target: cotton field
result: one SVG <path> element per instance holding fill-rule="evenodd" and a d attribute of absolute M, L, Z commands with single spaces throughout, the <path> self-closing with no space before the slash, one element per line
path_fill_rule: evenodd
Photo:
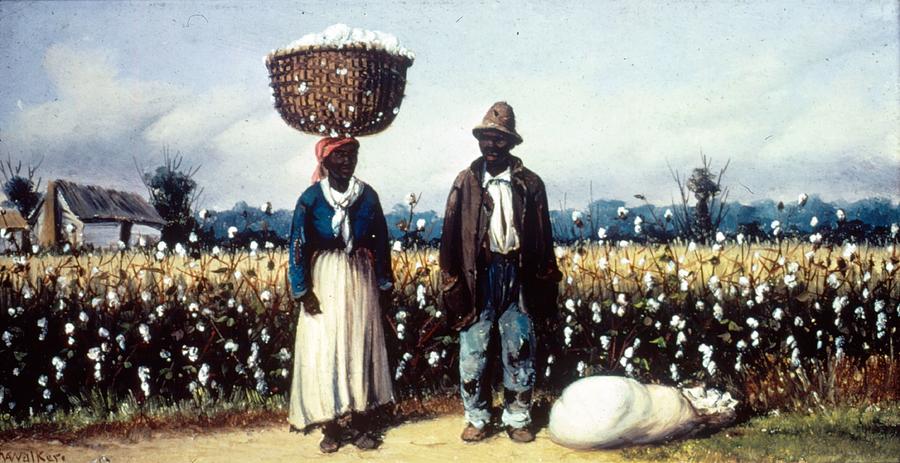
<path fill-rule="evenodd" d="M 539 371 L 543 386 L 551 389 L 582 376 L 613 373 L 671 385 L 707 384 L 727 388 L 759 410 L 786 405 L 778 396 L 790 397 L 791 390 L 810 391 L 824 401 L 842 384 L 841 371 L 866 371 L 875 385 L 897 384 L 896 358 L 900 288 L 897 248 L 851 244 L 831 247 L 793 241 L 753 244 L 723 239 L 711 246 L 586 242 L 555 249 L 563 275 L 556 307 L 533 308 L 540 338 Z M 71 407 L 74 399 L 99 391 L 119 397 L 182 399 L 199 395 L 224 396 L 245 389 L 264 396 L 282 394 L 289 388 L 296 312 L 286 293 L 287 252 L 257 242 L 244 249 L 200 250 L 195 242 L 151 245 L 113 253 L 48 255 L 40 252 L 0 258 L 0 416 L 23 417 Z M 407 249 L 400 242 L 392 248 L 396 282 L 393 306 L 383 314 L 398 397 L 454 388 L 458 380 L 456 334 L 448 329 L 438 293 L 440 286 L 436 249 Z"/>

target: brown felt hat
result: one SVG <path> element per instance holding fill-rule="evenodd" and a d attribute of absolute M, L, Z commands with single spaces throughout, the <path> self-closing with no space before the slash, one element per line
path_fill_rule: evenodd
<path fill-rule="evenodd" d="M 521 136 L 515 131 L 515 115 L 512 107 L 505 102 L 501 101 L 493 104 L 484 117 L 482 123 L 473 129 L 473 134 L 477 139 L 482 132 L 489 130 L 495 130 L 510 136 L 514 140 L 516 144 L 520 144 L 524 141 Z"/>

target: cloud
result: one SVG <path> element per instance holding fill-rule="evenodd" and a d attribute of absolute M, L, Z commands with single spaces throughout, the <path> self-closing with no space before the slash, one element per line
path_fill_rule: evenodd
<path fill-rule="evenodd" d="M 13 124 L 11 132 L 24 143 L 51 148 L 64 148 L 71 142 L 110 141 L 130 136 L 139 131 L 148 123 L 171 109 L 186 92 L 171 84 L 159 82 L 137 80 L 120 76 L 118 68 L 109 52 L 97 49 L 83 49 L 70 44 L 55 44 L 47 50 L 43 65 L 57 95 L 55 100 L 24 108 Z"/>
<path fill-rule="evenodd" d="M 634 38 L 643 53 L 629 53 L 621 37 L 609 55 L 589 57 L 575 73 L 533 66 L 507 75 L 509 69 L 467 70 L 433 79 L 411 78 L 401 112 L 389 131 L 363 138 L 358 175 L 377 189 L 387 209 L 410 192 L 424 193 L 423 208 L 441 210 L 454 176 L 479 155 L 471 130 L 494 100 L 506 99 L 514 106 L 525 143 L 514 151 L 547 182 L 551 204 L 585 205 L 593 187 L 593 198 L 628 198 L 639 192 L 656 202 L 668 201 L 674 190 L 665 162 L 685 172 L 698 163 L 701 150 L 720 166 L 732 159 L 725 182 L 732 182 L 736 200 L 751 200 L 805 192 L 829 199 L 853 199 L 870 195 L 899 196 L 897 71 L 885 72 L 885 62 L 896 64 L 896 38 L 883 39 L 883 29 L 850 41 L 830 28 L 796 31 L 797 43 L 786 41 L 723 52 L 720 60 L 690 58 L 702 65 L 681 76 L 675 62 L 655 63 L 647 37 L 656 37 L 653 30 Z M 265 78 L 222 79 L 212 86 L 178 84 L 132 77 L 112 50 L 68 43 L 49 46 L 42 65 L 53 87 L 54 99 L 13 110 L 2 143 L 14 155 L 43 154 L 45 178 L 57 176 L 130 189 L 142 189 L 131 159 L 149 168 L 160 161 L 163 146 L 183 154 L 188 165 L 203 165 L 196 177 L 204 189 L 203 207 L 225 208 L 242 199 L 253 205 L 270 200 L 277 207 L 290 207 L 306 186 L 315 163 L 312 149 L 317 138 L 289 128 L 270 106 Z M 885 24 L 884 8 L 867 8 L 866 14 L 874 24 Z M 427 66 L 425 56 L 415 65 Z M 748 185 L 755 195 L 737 186 Z"/>
<path fill-rule="evenodd" d="M 284 123 L 272 108 L 266 108 L 238 120 L 214 136 L 211 141 L 209 158 L 211 162 L 198 175 L 198 180 L 205 185 L 207 199 L 212 207 L 229 207 L 239 200 L 246 200 L 252 204 L 271 200 L 276 207 L 293 207 L 298 196 L 309 183 L 309 176 L 314 164 L 313 145 L 317 139 L 309 136 L 304 136 Z"/>
<path fill-rule="evenodd" d="M 212 135 L 219 134 L 235 124 L 236 120 L 246 116 L 248 112 L 265 105 L 260 103 L 259 95 L 254 95 L 245 88 L 236 86 L 216 87 L 195 96 L 186 98 L 179 104 L 157 118 L 144 132 L 144 136 L 148 142 L 161 146 L 176 143 L 183 150 L 190 151 L 210 143 Z"/>
<path fill-rule="evenodd" d="M 875 59 L 869 50 L 836 50 L 815 53 L 832 57 L 837 63 L 790 59 L 791 51 L 772 49 L 701 80 L 675 80 L 654 86 L 639 81 L 622 87 L 589 110 L 549 103 L 543 114 L 579 113 L 582 118 L 569 118 L 565 127 L 541 127 L 539 152 L 554 152 L 547 139 L 556 143 L 565 161 L 554 166 L 543 165 L 546 178 L 557 198 L 565 194 L 570 205 L 586 202 L 588 185 L 593 184 L 593 196 L 625 198 L 640 192 L 657 202 L 668 201 L 675 189 L 665 166 L 666 160 L 683 172 L 698 164 L 700 151 L 712 157 L 720 167 L 728 158 L 732 162 L 726 180 L 752 185 L 756 195 L 734 188 L 735 198 L 748 201 L 786 192 L 789 196 L 801 191 L 821 193 L 823 197 L 853 199 L 868 195 L 886 195 L 897 198 L 899 191 L 897 145 L 897 89 L 859 74 L 860 69 L 870 70 Z M 855 169 L 844 162 L 854 160 L 879 167 L 888 178 L 853 175 Z M 586 87 L 568 101 L 598 101 Z"/>
<path fill-rule="evenodd" d="M 42 65 L 53 86 L 55 99 L 34 105 L 23 105 L 23 109 L 14 114 L 4 138 L 7 151 L 16 156 L 44 158 L 41 175 L 45 178 L 65 178 L 132 189 L 142 186 L 132 164 L 132 156 L 144 154 L 148 148 L 140 142 L 142 131 L 156 119 L 174 107 L 187 92 L 169 83 L 140 80 L 122 76 L 112 54 L 108 51 L 95 48 L 86 49 L 70 44 L 54 44 L 47 49 Z"/>
<path fill-rule="evenodd" d="M 53 100 L 30 106 L 13 115 L 9 130 L 4 130 L 4 144 L 15 155 L 36 155 L 44 157 L 42 168 L 44 177 L 70 179 L 139 191 L 143 190 L 134 162 L 144 169 L 149 169 L 161 162 L 163 148 L 182 154 L 187 165 L 203 166 L 197 178 L 206 191 L 205 197 L 218 206 L 229 207 L 240 199 L 254 200 L 271 187 L 272 173 L 282 170 L 274 145 L 289 146 L 295 132 L 284 125 L 270 108 L 264 92 L 258 95 L 250 87 L 235 85 L 214 87 L 198 93 L 182 86 L 122 76 L 114 52 L 67 43 L 49 46 L 42 65 L 53 86 L 56 96 Z"/>

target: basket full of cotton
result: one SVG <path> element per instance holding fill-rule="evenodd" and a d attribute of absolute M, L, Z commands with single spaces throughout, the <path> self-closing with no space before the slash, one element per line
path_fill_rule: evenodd
<path fill-rule="evenodd" d="M 414 54 L 402 46 L 395 36 L 382 32 L 351 28 L 343 24 L 336 24 L 319 33 L 308 34 L 281 49 L 273 50 L 265 58 L 273 91 L 273 104 L 285 121 L 297 130 L 321 136 L 354 136 L 374 134 L 387 128 L 398 114 L 406 85 L 406 74 L 414 59 Z"/>

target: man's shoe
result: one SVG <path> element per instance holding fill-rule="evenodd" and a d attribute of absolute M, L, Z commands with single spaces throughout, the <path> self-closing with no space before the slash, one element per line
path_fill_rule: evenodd
<path fill-rule="evenodd" d="M 486 438 L 488 434 L 487 430 L 487 426 L 480 429 L 469 423 L 461 435 L 461 439 L 466 442 L 477 442 L 482 440 Z"/>
<path fill-rule="evenodd" d="M 535 439 L 535 435 L 527 428 L 523 427 L 524 428 L 510 428 L 506 431 L 511 440 L 518 443 L 527 443 L 531 442 Z"/>

